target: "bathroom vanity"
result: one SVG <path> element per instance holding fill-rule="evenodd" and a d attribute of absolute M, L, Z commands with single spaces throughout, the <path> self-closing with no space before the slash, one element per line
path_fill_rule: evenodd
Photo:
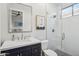
<path fill-rule="evenodd" d="M 36 39 L 30 38 L 29 40 L 32 40 L 30 42 L 26 42 L 27 40 L 24 40 L 24 41 L 19 41 L 19 42 L 17 41 L 17 44 L 15 45 L 16 42 L 14 42 L 12 43 L 12 42 L 7 42 L 7 45 L 6 42 L 3 45 L 0 49 L 1 50 L 1 53 L 4 53 L 5 54 L 5 56 L 41 56 L 41 44 L 40 41 L 37 40 Z M 10 44 L 10 46 L 8 46 Z M 13 44 L 13 45 L 12 45 Z M 12 46 L 11 45 L 12 45 Z"/>
<path fill-rule="evenodd" d="M 1 47 L 0 48 L 1 55 L 12 56 L 40 56 L 41 54 L 41 42 L 39 40 L 32 37 L 28 38 L 30 39 L 24 39 L 27 37 L 23 37 L 23 33 L 27 33 L 27 32 L 31 33 L 32 31 L 32 23 L 31 25 L 32 17 L 32 7 L 30 6 L 19 3 L 14 3 L 16 4 L 10 3 L 11 4 L 7 4 L 7 11 L 6 9 L 8 20 L 8 24 L 7 22 L 8 26 L 8 33 L 19 33 L 17 34 L 22 33 L 22 37 L 20 38 L 21 37 L 16 38 L 17 36 L 16 37 L 13 35 L 11 40 L 5 41 Z"/>

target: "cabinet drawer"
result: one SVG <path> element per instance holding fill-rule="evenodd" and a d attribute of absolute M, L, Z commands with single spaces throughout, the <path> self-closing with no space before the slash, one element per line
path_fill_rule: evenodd
<path fill-rule="evenodd" d="M 13 53 L 7 53 L 6 56 L 19 56 L 19 53 L 15 52 L 11 52 Z"/>

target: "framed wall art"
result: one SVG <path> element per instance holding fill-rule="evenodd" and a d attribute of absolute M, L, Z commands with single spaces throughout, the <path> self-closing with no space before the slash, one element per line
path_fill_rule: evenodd
<path fill-rule="evenodd" d="M 43 16 L 37 15 L 36 18 L 36 29 L 39 30 L 44 30 L 45 28 L 45 16 Z"/>

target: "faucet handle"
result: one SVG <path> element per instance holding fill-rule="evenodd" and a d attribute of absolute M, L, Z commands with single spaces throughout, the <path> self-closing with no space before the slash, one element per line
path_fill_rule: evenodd
<path fill-rule="evenodd" d="M 26 36 L 24 36 L 24 41 L 26 38 Z"/>
<path fill-rule="evenodd" d="M 13 33 L 12 38 L 12 40 L 14 40 L 14 36 L 15 37 Z"/>
<path fill-rule="evenodd" d="M 19 37 L 14 35 L 13 33 L 12 37 L 12 41 L 17 40 L 19 40 Z"/>
<path fill-rule="evenodd" d="M 19 37 L 16 38 L 19 40 Z"/>

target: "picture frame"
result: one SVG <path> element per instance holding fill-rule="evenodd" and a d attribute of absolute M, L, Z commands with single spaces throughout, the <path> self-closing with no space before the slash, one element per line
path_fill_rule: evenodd
<path fill-rule="evenodd" d="M 44 30 L 45 28 L 45 16 L 43 16 L 37 15 L 36 18 L 36 29 L 39 30 Z"/>

